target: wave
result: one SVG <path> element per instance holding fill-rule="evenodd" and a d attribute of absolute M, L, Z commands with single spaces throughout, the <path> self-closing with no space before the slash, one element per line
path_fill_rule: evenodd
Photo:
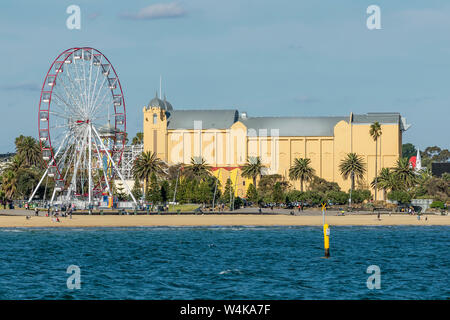
<path fill-rule="evenodd" d="M 238 269 L 226 269 L 228 270 L 224 270 L 218 273 L 219 275 L 228 274 L 242 274 L 242 272 Z"/>

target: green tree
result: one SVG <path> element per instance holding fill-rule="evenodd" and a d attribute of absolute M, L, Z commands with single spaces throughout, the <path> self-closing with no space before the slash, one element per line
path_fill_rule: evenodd
<path fill-rule="evenodd" d="M 341 190 L 338 184 L 334 182 L 330 182 L 324 179 L 317 176 L 314 176 L 310 184 L 310 190 L 326 193 L 330 191 L 339 191 Z"/>
<path fill-rule="evenodd" d="M 354 189 L 352 196 L 352 200 L 353 202 L 358 204 L 363 202 L 366 200 L 371 200 L 372 196 L 371 191 L 367 189 L 356 189 L 355 191 Z"/>
<path fill-rule="evenodd" d="M 132 189 L 131 191 L 133 195 L 136 199 L 141 199 L 143 195 L 142 188 L 142 186 L 139 179 L 135 178 L 134 184 Z"/>
<path fill-rule="evenodd" d="M 408 192 L 401 190 L 395 190 L 397 191 L 392 191 L 388 193 L 388 199 L 392 201 L 396 201 L 400 203 L 406 204 L 410 202 L 411 200 L 411 196 Z"/>
<path fill-rule="evenodd" d="M 272 198 L 275 203 L 282 203 L 285 199 L 284 189 L 281 183 L 282 182 L 276 182 L 273 188 Z"/>
<path fill-rule="evenodd" d="M 364 175 L 366 172 L 366 165 L 362 157 L 357 155 L 356 153 L 348 153 L 345 159 L 342 159 L 339 166 L 340 173 L 345 180 L 350 177 L 351 181 L 350 204 L 352 203 L 352 195 L 355 185 L 355 175 L 358 180 L 364 179 Z"/>
<path fill-rule="evenodd" d="M 222 196 L 222 202 L 226 204 L 226 205 L 230 205 L 230 202 L 233 197 L 234 193 L 234 190 L 231 179 L 229 178 L 228 178 L 225 185 Z"/>
<path fill-rule="evenodd" d="M 161 183 L 160 191 L 161 199 L 162 202 L 165 203 L 169 200 L 169 190 L 170 188 L 169 183 L 167 180 L 163 180 Z"/>
<path fill-rule="evenodd" d="M 396 166 L 392 169 L 393 174 L 395 175 L 397 180 L 399 183 L 399 187 L 406 191 L 407 190 L 412 187 L 413 187 L 416 182 L 416 175 L 414 169 L 411 167 L 407 158 L 399 158 L 401 159 L 397 160 Z"/>
<path fill-rule="evenodd" d="M 378 188 L 379 190 L 383 190 L 383 198 L 386 200 L 387 191 L 390 189 L 395 188 L 394 184 L 396 183 L 393 181 L 395 178 L 393 174 L 391 172 L 389 168 L 382 168 L 382 169 L 377 177 L 371 183 L 371 187 L 374 188 Z"/>
<path fill-rule="evenodd" d="M 134 178 L 139 180 L 144 181 L 144 191 L 148 190 L 148 184 L 151 176 L 154 174 L 157 176 L 162 177 L 165 175 L 165 171 L 167 167 L 166 163 L 157 157 L 156 153 L 150 152 L 152 151 L 147 151 L 142 153 L 134 162 L 132 170 Z"/>
<path fill-rule="evenodd" d="M 190 164 L 184 167 L 183 174 L 185 177 L 199 181 L 206 178 L 211 176 L 211 168 L 202 157 L 192 157 L 191 160 Z"/>
<path fill-rule="evenodd" d="M 16 192 L 17 186 L 17 173 L 10 170 L 7 170 L 2 176 L 2 189 L 4 193 L 5 198 L 9 200 L 12 200 Z"/>
<path fill-rule="evenodd" d="M 242 177 L 252 179 L 253 181 L 253 185 L 256 186 L 256 182 L 258 177 L 261 177 L 262 173 L 262 171 L 265 167 L 262 163 L 260 157 L 249 157 L 246 164 L 242 167 Z"/>
<path fill-rule="evenodd" d="M 201 181 L 198 186 L 197 194 L 198 196 L 197 197 L 198 201 L 204 204 L 213 202 L 212 201 L 213 193 L 210 186 L 207 181 Z"/>
<path fill-rule="evenodd" d="M 156 174 L 157 173 L 152 173 L 152 174 L 150 178 L 150 182 L 146 198 L 147 201 L 151 201 L 154 204 L 158 203 L 162 201 L 161 190 Z"/>
<path fill-rule="evenodd" d="M 402 145 L 402 157 L 410 159 L 409 158 L 416 155 L 417 153 L 417 151 L 414 145 L 410 143 L 407 143 Z"/>
<path fill-rule="evenodd" d="M 377 168 L 378 154 L 378 139 L 382 134 L 381 126 L 379 122 L 374 122 L 370 127 L 369 133 L 375 142 L 376 149 L 375 156 L 375 181 L 374 185 L 375 201 L 377 198 L 377 188 L 378 190 L 377 183 L 377 178 L 378 172 Z"/>
<path fill-rule="evenodd" d="M 334 191 L 329 191 L 326 193 L 326 197 L 328 201 L 333 202 L 331 203 L 342 205 L 348 203 L 349 198 L 349 194 L 345 192 L 341 191 L 336 191 L 332 190 Z"/>
<path fill-rule="evenodd" d="M 289 178 L 292 180 L 300 180 L 300 187 L 301 185 L 300 191 L 304 192 L 303 191 L 303 185 L 306 180 L 306 182 L 311 181 L 311 180 L 315 174 L 315 170 L 310 166 L 311 162 L 312 161 L 308 158 L 298 158 L 294 159 L 294 164 L 290 167 L 289 172 Z"/>
<path fill-rule="evenodd" d="M 18 156 L 20 156 L 23 160 L 25 165 L 29 167 L 34 166 L 42 166 L 43 161 L 42 158 L 40 146 L 38 142 L 33 137 L 29 136 L 24 136 L 22 135 L 15 139 L 16 151 Z"/>
<path fill-rule="evenodd" d="M 130 144 L 135 145 L 139 145 L 143 144 L 143 140 L 144 136 L 142 132 L 137 132 L 135 137 L 132 139 L 132 143 Z"/>
<path fill-rule="evenodd" d="M 258 201 L 258 193 L 256 187 L 251 183 L 250 183 L 247 190 L 246 196 L 247 200 L 253 202 L 253 203 L 257 203 Z"/>

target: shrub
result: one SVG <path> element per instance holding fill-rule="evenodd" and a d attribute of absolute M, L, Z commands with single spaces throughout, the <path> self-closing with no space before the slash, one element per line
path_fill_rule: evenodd
<path fill-rule="evenodd" d="M 302 192 L 298 190 L 292 190 L 287 193 L 287 198 L 289 202 L 293 202 L 302 201 L 304 192 Z"/>
<path fill-rule="evenodd" d="M 411 200 L 411 195 L 407 192 L 399 190 L 395 191 L 392 191 L 388 193 L 388 199 L 392 201 L 396 201 L 400 203 L 409 203 Z"/>
<path fill-rule="evenodd" d="M 330 191 L 326 193 L 326 197 L 328 201 L 333 203 L 336 204 L 343 205 L 347 203 L 348 203 L 349 198 L 349 194 L 342 191 Z"/>
<path fill-rule="evenodd" d="M 300 200 L 304 202 L 307 202 L 311 204 L 312 205 L 318 205 L 326 200 L 324 194 L 320 192 L 314 191 L 307 191 L 303 193 Z"/>
<path fill-rule="evenodd" d="M 353 190 L 352 195 L 352 202 L 358 204 L 363 202 L 366 200 L 370 200 L 372 197 L 371 191 L 366 189 L 356 189 L 358 190 Z"/>
<path fill-rule="evenodd" d="M 441 201 L 433 201 L 430 206 L 430 208 L 443 209 L 441 210 L 445 209 L 445 206 L 443 202 Z"/>
<path fill-rule="evenodd" d="M 338 184 L 334 182 L 330 182 L 322 178 L 315 176 L 312 180 L 309 187 L 313 191 L 325 193 L 331 191 L 340 191 L 340 188 Z"/>

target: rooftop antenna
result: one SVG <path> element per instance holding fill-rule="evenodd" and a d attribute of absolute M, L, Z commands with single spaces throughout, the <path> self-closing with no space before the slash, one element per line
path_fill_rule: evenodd
<path fill-rule="evenodd" d="M 162 89 L 161 91 L 162 76 L 160 74 L 160 87 L 159 94 L 159 98 L 160 100 L 162 96 L 161 93 Z"/>

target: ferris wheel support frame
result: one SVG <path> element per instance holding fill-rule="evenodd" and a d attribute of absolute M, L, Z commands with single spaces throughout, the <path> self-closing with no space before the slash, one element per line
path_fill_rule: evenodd
<path fill-rule="evenodd" d="M 92 126 L 91 128 L 92 128 L 95 134 L 99 140 L 101 145 L 103 148 L 116 172 L 118 173 L 119 177 L 126 188 L 128 192 L 136 206 L 137 206 L 137 202 L 128 185 L 123 178 L 123 177 L 113 160 L 111 156 L 106 148 L 95 127 Z"/>
<path fill-rule="evenodd" d="M 48 166 L 46 170 L 47 171 L 45 171 L 36 187 L 33 192 L 28 201 L 29 204 L 32 200 L 32 199 L 39 188 L 45 177 L 47 176 L 48 172 Z M 64 139 L 63 140 L 63 144 L 62 142 L 59 148 L 55 154 L 55 158 L 59 153 L 64 143 L 68 136 L 68 134 L 67 133 Z M 50 165 L 52 165 L 54 161 L 54 159 L 53 158 L 49 164 Z"/>

